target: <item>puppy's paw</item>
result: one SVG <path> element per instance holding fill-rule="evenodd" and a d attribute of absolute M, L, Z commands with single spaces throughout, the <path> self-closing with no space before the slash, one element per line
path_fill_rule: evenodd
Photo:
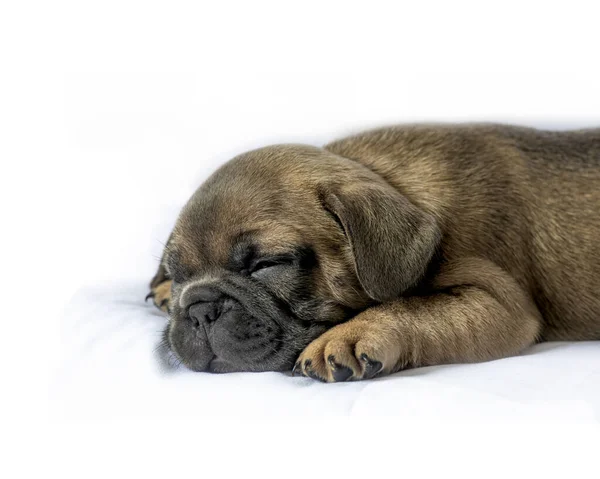
<path fill-rule="evenodd" d="M 294 367 L 293 374 L 304 375 L 325 382 L 340 382 L 352 380 L 370 379 L 376 376 L 393 372 L 397 363 L 398 351 L 398 345 L 393 343 L 376 325 L 370 325 L 362 321 L 352 321 L 343 324 L 337 325 L 309 344 L 301 354 Z"/>
<path fill-rule="evenodd" d="M 155 285 L 151 285 L 151 292 L 145 297 L 146 301 L 151 298 L 155 306 L 164 312 L 169 313 L 169 305 L 171 297 L 171 280 L 167 280 L 162 282 Z"/>

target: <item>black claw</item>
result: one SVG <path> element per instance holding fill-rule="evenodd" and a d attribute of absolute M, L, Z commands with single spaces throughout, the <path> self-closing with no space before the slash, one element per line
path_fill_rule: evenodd
<path fill-rule="evenodd" d="M 155 294 L 151 291 L 145 298 L 145 302 L 149 301 L 148 300 L 148 299 L 153 298 Z"/>
<path fill-rule="evenodd" d="M 364 352 L 360 357 L 360 360 L 364 362 L 365 364 L 363 379 L 370 379 L 380 373 L 383 368 L 382 362 L 370 359 Z"/>
<path fill-rule="evenodd" d="M 313 371 L 311 367 L 313 362 L 309 359 L 304 362 L 304 371 L 307 376 L 315 380 L 322 381 L 320 382 L 325 382 L 325 380 L 319 376 Z"/>
<path fill-rule="evenodd" d="M 169 300 L 165 298 L 165 299 L 162 300 L 159 306 L 159 308 L 161 308 L 167 304 L 168 304 Z"/>
<path fill-rule="evenodd" d="M 303 376 L 302 370 L 300 365 L 300 361 L 297 361 L 294 366 L 292 370 L 292 376 L 295 376 L 296 374 L 300 376 Z"/>
<path fill-rule="evenodd" d="M 353 370 L 348 367 L 335 362 L 335 358 L 332 354 L 328 358 L 328 362 L 332 370 L 332 374 L 335 382 L 343 382 L 348 380 L 353 374 Z"/>

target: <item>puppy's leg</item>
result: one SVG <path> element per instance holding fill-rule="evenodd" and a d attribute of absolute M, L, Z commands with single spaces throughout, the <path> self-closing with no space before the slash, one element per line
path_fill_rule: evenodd
<path fill-rule="evenodd" d="M 301 354 L 293 371 L 329 382 L 371 378 L 379 374 L 388 374 L 405 368 L 448 363 L 485 361 L 515 355 L 536 341 L 541 329 L 541 316 L 532 300 L 516 281 L 500 268 L 487 260 L 472 258 L 447 264 L 433 284 L 437 293 L 426 296 L 406 297 L 368 309 L 349 321 L 334 327 L 312 342 Z"/>
<path fill-rule="evenodd" d="M 146 296 L 146 300 L 152 298 L 154 305 L 165 312 L 169 313 L 169 304 L 171 296 L 171 281 L 167 274 L 163 265 L 161 264 L 150 284 L 151 292 Z"/>

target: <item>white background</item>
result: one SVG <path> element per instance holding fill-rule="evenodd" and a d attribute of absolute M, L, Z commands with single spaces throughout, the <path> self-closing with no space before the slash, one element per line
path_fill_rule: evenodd
<path fill-rule="evenodd" d="M 445 435 L 428 434 L 423 425 L 403 426 L 352 424 L 333 424 L 317 434 L 299 425 L 286 429 L 285 440 L 268 426 L 257 433 L 243 432 L 254 425 L 186 426 L 184 435 L 169 424 L 56 425 L 47 432 L 36 418 L 45 395 L 46 377 L 54 369 L 60 308 L 81 284 L 123 279 L 149 280 L 177 210 L 209 171 L 243 150 L 276 142 L 303 142 L 319 144 L 362 128 L 411 121 L 500 121 L 552 128 L 600 126 L 600 32 L 596 2 L 425 2 L 277 2 L 75 1 L 33 2 L 10 0 L 0 5 L 0 157 L 2 162 L 3 290 L 8 309 L 3 351 L 7 382 L 14 385 L 3 409 L 16 421 L 11 442 L 23 475 L 30 468 L 60 467 L 67 476 L 85 468 L 91 476 L 102 471 L 121 478 L 145 470 L 174 473 L 180 465 L 165 452 L 175 450 L 198 463 L 189 471 L 206 475 L 209 459 L 224 456 L 219 468 L 241 467 L 252 476 L 250 464 L 277 463 L 276 474 L 299 473 L 301 463 L 320 471 L 326 466 L 354 465 L 353 470 L 378 477 L 383 456 L 397 458 L 402 476 L 438 467 L 447 475 L 449 462 L 463 471 L 538 471 L 549 454 L 570 471 L 586 472 L 585 452 L 592 440 L 581 440 L 583 431 L 551 431 L 515 447 L 515 431 L 487 432 L 493 446 L 476 439 L 462 455 L 448 453 L 469 435 L 462 429 L 453 429 L 437 448 L 428 444 Z M 498 455 L 510 436 L 517 459 L 504 461 Z M 152 466 L 161 451 L 165 469 Z M 545 450 L 522 453 L 534 444 Z M 419 447 L 409 455 L 405 453 L 417 440 Z M 560 444 L 562 455 L 550 453 Z"/>

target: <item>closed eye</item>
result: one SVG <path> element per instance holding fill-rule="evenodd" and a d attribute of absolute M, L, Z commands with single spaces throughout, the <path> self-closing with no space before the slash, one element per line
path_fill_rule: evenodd
<path fill-rule="evenodd" d="M 250 274 L 254 273 L 267 268 L 276 267 L 274 266 L 290 265 L 294 263 L 296 259 L 295 256 L 289 255 L 273 257 L 272 258 L 258 259 L 253 265 L 250 271 Z"/>

